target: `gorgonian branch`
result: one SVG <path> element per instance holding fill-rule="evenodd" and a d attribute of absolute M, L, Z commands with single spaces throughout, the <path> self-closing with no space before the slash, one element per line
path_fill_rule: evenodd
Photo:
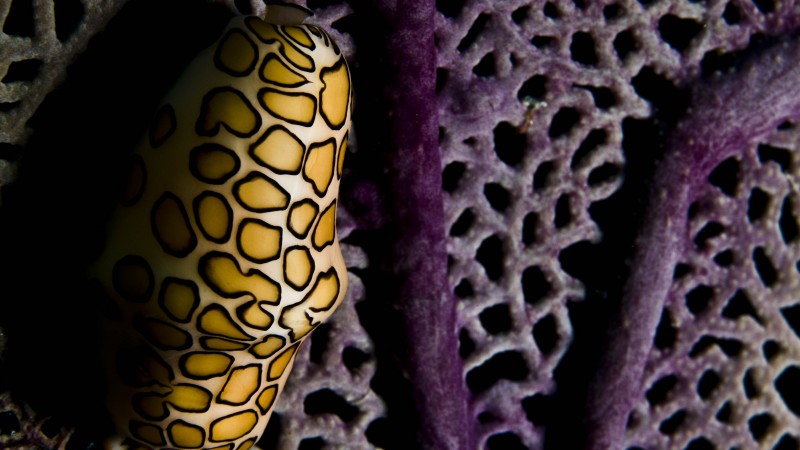
<path fill-rule="evenodd" d="M 637 239 L 629 277 L 623 293 L 620 316 L 610 329 L 608 350 L 589 392 L 586 420 L 587 434 L 586 448 L 594 449 L 616 449 L 622 446 L 628 416 L 633 404 L 643 394 L 642 377 L 645 363 L 652 348 L 656 328 L 671 284 L 674 267 L 690 239 L 687 212 L 713 169 L 725 159 L 742 151 L 786 120 L 800 116 L 800 40 L 795 39 L 780 42 L 756 54 L 732 73 L 721 75 L 697 86 L 688 114 L 678 125 L 669 139 L 665 156 L 655 173 L 643 227 Z"/>
<path fill-rule="evenodd" d="M 438 450 L 475 448 L 467 406 L 468 400 L 459 357 L 456 327 L 456 306 L 448 283 L 446 239 L 441 171 L 442 166 L 438 143 L 438 124 L 435 87 L 436 56 L 433 33 L 436 10 L 433 1 L 387 2 L 378 7 L 389 17 L 394 29 L 387 44 L 389 63 L 397 72 L 389 102 L 392 119 L 391 167 L 388 172 L 392 195 L 391 203 L 396 215 L 398 235 L 393 247 L 393 268 L 400 285 L 398 309 L 403 317 L 407 339 L 406 366 L 412 383 L 419 424 L 418 440 L 421 447 Z"/>

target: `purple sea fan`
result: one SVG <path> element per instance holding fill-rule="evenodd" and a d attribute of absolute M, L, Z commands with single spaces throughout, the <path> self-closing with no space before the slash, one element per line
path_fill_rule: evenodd
<path fill-rule="evenodd" d="M 434 2 L 307 2 L 349 57 L 356 89 L 355 142 L 347 159 L 339 224 L 353 281 L 348 300 L 331 323 L 318 329 L 302 352 L 262 446 L 268 448 L 486 448 L 490 449 L 639 448 L 797 448 L 797 336 L 797 262 L 796 126 L 792 119 L 797 97 L 791 43 L 797 20 L 796 3 L 761 1 L 442 1 Z M 141 23 L 169 17 L 171 35 L 152 47 L 192 40 L 192 26 L 211 29 L 220 11 L 259 12 L 261 2 L 229 2 L 189 24 L 177 13 L 204 10 L 206 3 L 132 1 L 115 18 L 137 17 L 138 29 L 111 23 L 83 53 L 80 48 L 123 1 L 103 9 L 90 0 L 52 3 L 55 16 L 39 1 L 27 20 L 37 24 L 30 36 L 7 19 L 25 12 L 25 1 L 13 0 L 0 13 L 9 55 L 3 62 L 0 157 L 22 167 L 18 182 L 4 189 L 3 250 L 27 268 L 50 250 L 86 259 L 94 229 L 64 221 L 68 242 L 47 235 L 46 216 L 99 218 L 97 185 L 108 186 L 110 176 L 85 169 L 100 162 L 109 168 L 117 164 L 107 142 L 133 144 L 170 79 L 166 67 L 192 57 L 174 52 L 144 54 L 128 93 L 113 90 L 105 64 L 87 64 L 126 54 L 119 45 L 134 34 L 143 40 L 159 27 L 141 31 Z M 68 345 L 87 337 L 56 318 L 80 319 L 84 310 L 56 300 L 75 285 L 80 263 L 52 274 L 59 289 L 41 292 L 26 312 L 52 311 L 54 318 L 38 317 Z M 39 348 L 31 322 L 2 320 L 9 337 L 3 381 L 20 369 L 18 356 Z M 46 78 L 21 79 L 19 61 L 38 33 L 53 34 L 42 71 Z M 77 404 L 81 376 L 66 371 L 54 387 L 36 382 L 50 379 L 42 369 L 26 382 L 41 391 L 69 385 L 67 406 Z M 87 135 L 68 111 L 75 104 L 96 105 L 94 134 Z M 56 187 L 76 203 L 40 209 L 53 189 L 25 190 L 36 185 Z M 82 54 L 59 91 L 39 105 L 74 55 Z M 80 6 L 78 27 L 58 27 L 64 5 Z M 102 86 L 120 95 L 93 103 L 91 94 Z M 71 354 L 57 361 L 82 366 L 91 363 Z M 127 129 L 104 112 L 122 110 Z M 668 220 L 672 227 L 660 234 L 645 231 Z M 20 299 L 29 291 L 8 289 L 3 297 Z M 3 406 L 0 420 L 21 409 Z M 83 432 L 75 434 L 74 449 L 85 443 Z M 710 144 L 691 152 L 689 140 Z M 768 81 L 781 67 L 788 78 Z M 1 317 L 34 317 L 6 312 Z M 643 273 L 658 282 L 640 282 Z"/>
<path fill-rule="evenodd" d="M 792 207 L 794 192 L 789 151 L 758 144 L 780 125 L 783 135 L 790 134 L 800 110 L 797 94 L 799 45 L 793 39 L 768 45 L 725 76 L 697 85 L 689 112 L 672 132 L 665 157 L 657 169 L 651 187 L 649 211 L 639 237 L 623 297 L 622 315 L 610 328 L 609 348 L 590 396 L 588 439 L 594 448 L 619 448 L 625 423 L 643 435 L 649 423 L 664 438 L 645 437 L 646 446 L 684 445 L 756 445 L 775 444 L 783 429 L 792 430 L 795 417 L 788 409 L 795 408 L 785 364 L 768 367 L 778 353 L 791 352 L 796 336 L 790 331 L 796 318 L 778 313 L 796 301 L 798 279 L 795 267 L 797 224 Z M 632 401 L 643 394 L 642 371 L 647 364 L 650 384 L 646 397 L 652 408 L 649 418 L 641 409 L 628 417 Z M 672 390 L 683 394 L 677 404 L 668 403 Z M 770 160 L 784 152 L 783 168 Z M 661 316 L 660 334 L 654 331 Z M 767 359 L 766 368 L 758 359 Z"/>

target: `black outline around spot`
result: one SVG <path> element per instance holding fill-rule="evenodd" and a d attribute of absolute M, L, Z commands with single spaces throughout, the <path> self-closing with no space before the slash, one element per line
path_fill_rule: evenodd
<path fill-rule="evenodd" d="M 306 27 L 309 31 L 310 33 L 319 38 L 322 38 L 322 33 L 320 29 L 320 28 L 314 25 L 306 25 Z"/>
<path fill-rule="evenodd" d="M 146 443 L 150 445 L 166 445 L 166 440 L 163 434 L 163 430 L 159 427 L 155 425 L 135 420 L 130 420 L 128 428 L 131 434 L 134 438 L 138 440 Z M 153 442 L 142 438 L 138 431 L 140 429 L 144 427 L 152 427 L 156 429 L 161 435 L 161 442 Z"/>
<path fill-rule="evenodd" d="M 245 19 L 245 24 L 258 39 L 260 41 L 267 44 L 275 42 L 279 44 L 279 52 L 285 61 L 286 61 L 292 66 L 304 72 L 313 73 L 316 69 L 316 61 L 301 48 L 294 45 L 292 40 L 287 40 L 278 30 L 279 26 L 265 22 L 259 18 L 250 16 Z M 306 69 L 295 64 L 291 59 L 287 57 L 284 44 L 287 44 L 299 53 L 307 56 L 311 64 L 311 69 Z M 263 37 L 253 26 L 251 23 L 256 20 L 261 20 L 261 22 L 266 24 L 275 28 L 278 35 L 281 39 L 271 39 Z"/>
<path fill-rule="evenodd" d="M 260 302 L 253 300 L 243 304 L 236 308 L 236 315 L 239 320 L 247 326 L 251 328 L 260 330 L 265 331 L 271 327 L 274 322 L 274 316 L 266 311 L 260 308 L 259 304 Z M 243 318 L 245 310 L 246 310 L 254 306 L 254 305 L 263 313 L 270 317 L 270 324 L 266 327 L 256 326 L 248 322 Z M 262 302 L 268 304 L 270 304 L 266 302 Z"/>
<path fill-rule="evenodd" d="M 213 405 L 213 394 L 207 389 L 201 386 L 189 383 L 179 383 L 174 386 L 182 387 L 185 386 L 189 386 L 200 390 L 205 392 L 208 398 L 208 405 L 203 409 L 195 409 L 181 408 L 176 405 L 172 402 L 168 401 L 166 402 L 178 411 L 182 412 L 199 413 L 203 413 L 209 410 Z M 203 353 L 201 352 L 194 352 L 197 353 Z"/>
<path fill-rule="evenodd" d="M 138 255 L 126 255 L 118 260 L 114 265 L 112 272 L 112 285 L 116 293 L 126 300 L 137 303 L 145 303 L 151 298 L 154 288 L 154 274 L 146 259 Z M 130 293 L 123 292 L 120 288 L 119 270 L 124 266 L 133 266 L 145 269 L 148 279 L 148 283 L 144 294 L 131 296 Z"/>
<path fill-rule="evenodd" d="M 316 97 L 310 94 L 301 92 L 288 92 L 273 88 L 266 87 L 259 90 L 257 94 L 259 105 L 273 117 L 279 120 L 294 124 L 308 127 L 312 126 L 316 117 L 318 108 L 318 102 Z M 279 115 L 268 108 L 263 98 L 263 97 L 266 92 L 273 92 L 290 97 L 309 97 L 313 102 L 313 110 L 310 121 L 304 122 L 290 119 Z"/>
<path fill-rule="evenodd" d="M 269 304 L 276 305 L 280 303 L 281 293 L 281 286 L 262 272 L 256 269 L 251 269 L 246 273 L 242 271 L 238 261 L 234 256 L 227 253 L 216 251 L 210 251 L 201 257 L 198 264 L 198 272 L 208 287 L 217 294 L 225 298 L 236 299 L 247 295 L 252 299 L 264 301 Z M 274 303 L 268 300 L 258 299 L 251 291 L 244 291 L 226 292 L 222 290 L 208 278 L 207 274 L 206 265 L 209 259 L 222 257 L 233 261 L 239 273 L 246 277 L 249 277 L 254 275 L 262 277 L 276 286 L 278 293 L 277 298 Z"/>
<path fill-rule="evenodd" d="M 254 437 L 244 440 L 239 446 L 240 449 L 245 447 L 245 445 L 249 443 L 249 447 L 246 448 L 253 448 L 253 446 L 257 443 L 257 439 Z M 225 449 L 219 449 L 222 450 L 227 450 Z"/>
<path fill-rule="evenodd" d="M 151 232 L 156 239 L 163 250 L 170 255 L 182 258 L 190 254 L 197 247 L 197 237 L 192 227 L 188 213 L 181 199 L 176 195 L 169 191 L 165 191 L 154 203 L 150 210 L 150 216 Z M 190 241 L 188 245 L 184 248 L 174 249 L 164 241 L 158 231 L 156 224 L 156 218 L 157 210 L 168 200 L 172 200 L 178 206 L 181 217 L 185 226 L 189 233 Z"/>
<path fill-rule="evenodd" d="M 259 394 L 256 399 L 255 404 L 258 408 L 262 415 L 267 414 L 272 408 L 275 404 L 280 392 L 278 390 L 278 385 L 274 384 L 265 387 Z M 260 403 L 259 405 L 258 399 L 261 395 L 269 389 L 274 389 L 276 393 L 272 396 L 272 400 L 266 409 L 262 409 Z"/>
<path fill-rule="evenodd" d="M 170 138 L 177 128 L 177 120 L 173 105 L 165 104 L 158 109 L 148 130 L 148 140 L 151 147 L 156 148 L 160 146 Z M 153 125 L 163 113 L 167 113 L 170 123 L 170 127 L 162 138 L 157 140 L 153 135 Z"/>
<path fill-rule="evenodd" d="M 349 141 L 349 129 L 345 134 L 340 144 L 339 143 L 339 148 L 335 157 L 335 171 L 337 180 L 341 180 L 343 174 L 344 166 L 344 161 L 342 164 L 342 170 L 340 173 L 339 166 L 339 161 L 341 157 L 342 153 L 344 153 L 346 158 L 347 144 Z"/>
<path fill-rule="evenodd" d="M 209 427 L 209 436 L 208 438 L 209 442 L 224 442 L 228 441 L 227 439 L 223 440 L 215 440 L 213 434 L 213 430 L 216 424 L 223 420 L 239 415 L 242 415 L 249 412 L 255 415 L 255 421 L 254 426 L 234 439 L 238 439 L 250 433 L 255 427 L 258 423 L 259 416 L 257 412 L 249 408 L 248 410 L 236 412 L 227 416 L 221 417 L 213 421 L 212 422 Z"/>
<path fill-rule="evenodd" d="M 276 40 L 264 38 L 255 28 L 252 23 L 257 21 L 268 26 L 274 26 L 274 25 L 266 22 L 259 17 L 249 16 L 244 19 L 245 26 L 257 37 L 257 39 L 263 43 L 269 43 L 276 42 Z"/>
<path fill-rule="evenodd" d="M 323 216 L 332 208 L 336 206 L 337 201 L 334 199 L 329 206 L 324 209 L 321 213 L 319 213 L 316 219 L 316 225 L 312 228 L 315 228 L 311 237 L 311 243 L 313 248 L 318 251 L 322 251 L 326 247 L 332 244 L 336 240 L 337 232 L 335 225 L 335 210 L 334 213 L 334 219 L 333 234 L 330 240 L 324 242 L 321 246 L 317 246 L 313 235 L 316 234 L 320 222 Z"/>
<path fill-rule="evenodd" d="M 322 39 L 325 47 L 330 47 L 332 40 L 326 31 L 320 27 L 312 25 L 307 25 L 307 27 L 311 32 L 316 31 L 320 34 L 315 34 Z"/>
<path fill-rule="evenodd" d="M 274 381 L 280 379 L 280 376 L 273 378 L 270 377 L 270 370 L 275 361 L 288 352 L 292 353 L 289 363 L 288 362 L 281 374 L 282 375 L 286 373 L 286 369 L 292 361 L 296 356 L 299 342 L 294 342 L 293 344 L 287 347 L 277 356 L 272 360 L 266 370 L 266 381 Z"/>
<path fill-rule="evenodd" d="M 190 151 L 189 160 L 189 167 L 193 176 L 202 182 L 214 185 L 219 185 L 223 184 L 239 171 L 241 167 L 241 161 L 234 151 L 218 143 L 205 143 L 195 147 Z M 231 157 L 234 161 L 234 169 L 230 172 L 224 175 L 222 178 L 216 179 L 204 177 L 200 172 L 195 163 L 198 157 L 197 154 L 201 152 L 221 152 Z"/>
<path fill-rule="evenodd" d="M 302 178 L 311 185 L 315 193 L 320 197 L 324 197 L 333 182 L 338 164 L 338 160 L 336 159 L 337 153 L 337 144 L 334 138 L 330 138 L 321 142 L 316 142 L 310 145 L 306 151 L 303 163 Z M 306 176 L 306 168 L 308 159 L 315 148 L 322 148 L 326 146 L 332 142 L 333 151 L 331 169 L 332 173 L 327 183 L 322 191 L 317 190 L 315 182 L 310 178 Z"/>
<path fill-rule="evenodd" d="M 338 61 L 331 66 L 321 69 L 319 77 L 320 81 L 323 85 L 320 91 L 319 98 L 319 109 L 320 115 L 329 127 L 334 130 L 339 130 L 348 122 L 347 119 L 350 107 L 350 101 L 352 94 L 352 80 L 350 74 L 349 68 L 346 63 L 344 58 L 340 57 Z M 323 94 L 327 86 L 324 82 L 323 75 L 327 72 L 334 72 L 340 69 L 336 66 L 340 66 L 344 65 L 345 70 L 348 80 L 348 88 L 346 98 L 346 103 L 345 112 L 342 119 L 342 122 L 337 125 L 332 123 L 324 112 L 324 108 L 322 104 L 323 98 Z"/>
<path fill-rule="evenodd" d="M 274 211 L 279 211 L 287 209 L 291 203 L 291 195 L 280 184 L 259 172 L 253 171 L 235 182 L 232 190 L 235 198 L 242 207 L 249 211 L 259 213 Z M 250 182 L 255 179 L 261 179 L 275 187 L 283 194 L 284 194 L 287 200 L 285 206 L 272 208 L 255 208 L 248 205 L 243 201 L 239 192 L 243 184 Z"/>
<path fill-rule="evenodd" d="M 190 348 L 192 345 L 192 338 L 191 334 L 167 322 L 158 319 L 138 317 L 133 320 L 133 328 L 139 332 L 143 336 L 155 347 L 161 350 L 167 351 L 172 350 L 184 350 Z M 153 322 L 173 329 L 184 336 L 184 343 L 181 345 L 172 347 L 162 345 L 148 330 L 147 322 Z"/>
<path fill-rule="evenodd" d="M 338 298 L 341 292 L 342 283 L 340 278 L 338 272 L 335 267 L 331 266 L 331 268 L 327 271 L 318 275 L 314 286 L 309 292 L 308 296 L 303 300 L 305 301 L 311 294 L 318 285 L 322 278 L 328 278 L 333 277 L 337 282 L 337 287 L 336 292 L 331 303 L 327 307 L 323 308 L 318 308 L 310 307 L 307 309 L 315 313 L 329 311 L 335 305 Z"/>
<path fill-rule="evenodd" d="M 241 342 L 242 340 L 251 341 L 257 338 L 251 336 L 242 329 L 238 323 L 234 320 L 226 309 L 220 305 L 216 304 L 211 304 L 203 309 L 201 313 L 199 313 L 196 321 L 196 325 L 198 330 L 208 335 L 219 337 L 221 337 L 238 342 Z M 210 332 L 202 327 L 202 317 L 213 311 L 221 311 L 228 320 L 242 335 L 246 336 L 246 338 L 242 339 L 222 334 Z M 220 351 L 219 349 L 214 351 Z"/>
<path fill-rule="evenodd" d="M 126 184 L 123 188 L 120 197 L 120 204 L 125 207 L 133 206 L 140 200 L 146 188 L 147 182 L 147 169 L 143 159 L 139 154 L 133 154 L 126 174 Z M 124 194 L 127 189 L 127 185 L 131 171 L 134 166 L 139 166 L 142 176 L 142 181 L 140 189 L 129 198 L 125 198 Z"/>
<path fill-rule="evenodd" d="M 220 391 L 215 400 L 217 403 L 235 406 L 240 406 L 249 402 L 252 397 L 261 389 L 262 368 L 262 364 L 254 363 L 233 368 L 228 374 L 228 376 L 223 387 Z M 221 398 L 223 393 L 230 382 L 234 372 L 238 370 L 242 370 L 250 367 L 256 367 L 258 370 L 258 375 L 257 380 L 258 384 L 254 390 L 250 394 L 245 401 L 239 403 L 235 403 L 223 400 Z"/>
<path fill-rule="evenodd" d="M 295 202 L 290 206 L 287 215 L 286 223 L 286 227 L 291 233 L 293 235 L 299 239 L 305 239 L 309 234 L 312 229 L 314 224 L 317 220 L 320 211 L 318 203 L 310 199 L 303 199 Z M 305 204 L 308 203 L 314 206 L 315 210 L 314 216 L 310 222 L 307 229 L 304 233 L 300 234 L 296 233 L 294 229 L 290 225 L 290 220 L 294 209 L 302 204 Z"/>
<path fill-rule="evenodd" d="M 279 51 L 282 57 L 290 64 L 298 70 L 305 72 L 312 73 L 316 72 L 316 62 L 312 56 L 302 47 L 295 45 L 292 40 L 287 39 L 279 32 L 278 32 L 284 40 L 280 43 Z M 286 44 L 298 53 L 307 57 L 311 67 L 307 68 L 302 67 L 294 62 L 287 54 L 284 44 Z"/>
<path fill-rule="evenodd" d="M 245 218 L 240 221 L 235 238 L 237 250 L 240 255 L 249 261 L 256 263 L 265 263 L 280 258 L 283 241 L 283 235 L 282 228 L 278 226 L 274 226 L 258 219 L 249 218 Z M 242 230 L 246 224 L 254 224 L 261 227 L 279 231 L 279 244 L 277 253 L 274 256 L 266 258 L 255 258 L 245 252 L 242 245 Z"/>
<path fill-rule="evenodd" d="M 310 51 L 316 50 L 316 45 L 314 41 L 309 34 L 304 28 L 308 28 L 308 25 L 299 24 L 297 25 L 282 25 L 276 26 L 276 28 L 280 34 L 296 48 L 301 48 Z M 296 39 L 291 36 L 285 29 L 291 27 L 300 30 L 304 34 L 305 34 L 309 41 L 311 41 L 311 46 L 307 46 L 303 44 Z M 306 55 L 310 57 L 312 55 Z"/>
<path fill-rule="evenodd" d="M 229 372 L 229 371 L 235 360 L 233 357 L 224 352 L 216 351 L 209 352 L 207 351 L 195 351 L 191 352 L 187 352 L 181 356 L 178 363 L 180 371 L 187 378 L 194 380 L 207 380 L 219 377 Z M 186 362 L 192 355 L 213 355 L 220 355 L 228 358 L 228 363 L 225 369 L 221 372 L 206 376 L 198 376 L 190 373 L 186 367 Z"/>
<path fill-rule="evenodd" d="M 228 241 L 231 237 L 233 225 L 233 211 L 229 203 L 225 197 L 217 192 L 206 190 L 197 195 L 193 201 L 193 211 L 198 228 L 203 236 L 208 240 L 215 243 L 222 244 Z M 209 234 L 206 230 L 201 219 L 200 210 L 200 205 L 201 201 L 209 197 L 213 197 L 222 202 L 227 212 L 228 218 L 226 230 L 225 234 L 221 238 L 217 238 Z"/>
<path fill-rule="evenodd" d="M 329 311 L 336 303 L 341 293 L 342 282 L 335 267 L 331 266 L 329 270 L 317 276 L 312 287 L 307 293 L 301 301 L 292 305 L 285 307 L 281 312 L 278 323 L 282 328 L 287 329 L 292 342 L 297 342 L 301 339 L 309 334 L 318 326 L 320 322 L 314 323 L 315 319 L 309 313 L 309 311 L 315 313 Z M 304 306 L 314 292 L 322 278 L 332 274 L 337 280 L 337 289 L 332 301 L 327 308 L 313 308 Z M 283 319 L 286 313 L 297 308 L 302 308 L 302 309 L 310 327 L 309 331 L 300 336 L 296 336 L 294 328 L 286 324 Z"/>
<path fill-rule="evenodd" d="M 238 341 L 234 340 L 230 337 L 224 338 L 218 336 L 220 335 L 214 335 L 210 336 L 206 336 L 200 337 L 199 341 L 202 348 L 209 351 L 239 351 L 244 350 L 248 348 L 248 344 Z M 241 348 L 235 349 L 223 349 L 215 348 L 209 345 L 208 341 L 212 339 L 216 339 L 220 340 L 225 341 L 231 344 L 241 346 Z"/>
<path fill-rule="evenodd" d="M 243 138 L 252 136 L 261 128 L 261 116 L 255 108 L 246 97 L 239 91 L 228 86 L 216 87 L 208 91 L 203 97 L 201 104 L 201 109 L 195 125 L 195 130 L 198 135 L 203 136 L 216 136 L 219 132 L 221 125 L 230 133 L 235 136 Z M 247 132 L 241 133 L 232 129 L 224 122 L 216 122 L 211 130 L 204 130 L 203 125 L 204 119 L 208 113 L 208 105 L 211 99 L 220 92 L 230 92 L 240 98 L 255 118 L 255 124 L 252 130 Z"/>
<path fill-rule="evenodd" d="M 231 28 L 219 41 L 219 43 L 215 49 L 213 60 L 215 67 L 221 71 L 230 75 L 240 77 L 249 75 L 256 66 L 260 58 L 258 48 L 247 33 L 243 30 L 239 28 Z M 233 70 L 225 65 L 221 60 L 220 56 L 222 47 L 225 43 L 233 34 L 239 34 L 249 43 L 254 54 L 254 58 L 246 69 L 241 72 Z"/>
<path fill-rule="evenodd" d="M 258 342 L 251 344 L 248 352 L 256 358 L 261 360 L 266 359 L 274 355 L 283 349 L 286 345 L 286 339 L 282 336 L 275 334 L 271 335 L 267 335 Z M 282 340 L 282 344 L 272 353 L 268 355 L 264 356 L 259 354 L 254 351 L 254 347 L 261 344 L 265 343 L 268 339 L 276 337 Z"/>
<path fill-rule="evenodd" d="M 163 394 L 153 391 L 148 392 L 137 392 L 132 396 L 131 401 L 132 408 L 141 416 L 149 420 L 158 421 L 166 419 L 170 414 L 170 412 L 166 405 L 167 404 L 166 399 L 169 395 L 169 392 Z M 142 401 L 146 398 L 154 398 L 161 399 L 160 405 L 162 410 L 162 414 L 155 416 L 147 414 L 141 406 Z"/>
<path fill-rule="evenodd" d="M 203 447 L 203 443 L 205 442 L 206 432 L 204 428 L 180 419 L 177 419 L 169 424 L 167 428 L 167 434 L 170 440 L 174 445 L 175 441 L 172 432 L 172 428 L 179 422 L 186 425 L 197 429 L 201 431 L 202 435 L 201 444 L 195 447 L 189 447 L 179 446 L 175 444 L 177 448 L 199 448 Z"/>
<path fill-rule="evenodd" d="M 275 85 L 277 86 L 294 88 L 308 84 L 310 81 L 302 74 L 295 71 L 284 63 L 282 59 L 278 57 L 275 53 L 269 53 L 263 58 L 258 70 L 259 79 L 266 83 Z M 275 59 L 290 72 L 302 78 L 304 81 L 298 83 L 288 84 L 280 83 L 264 76 L 264 69 L 269 60 Z"/>
<path fill-rule="evenodd" d="M 190 280 L 186 280 L 174 277 L 166 277 L 162 282 L 159 290 L 158 299 L 158 304 L 161 309 L 168 317 L 177 322 L 182 323 L 189 323 L 198 307 L 200 302 L 199 289 L 196 283 Z M 186 319 L 182 319 L 172 314 L 169 309 L 165 307 L 165 295 L 166 289 L 171 283 L 188 287 L 192 290 L 194 297 L 194 301 L 192 306 Z"/>
<path fill-rule="evenodd" d="M 249 146 L 248 154 L 257 164 L 268 169 L 274 173 L 279 174 L 287 174 L 296 175 L 302 170 L 306 155 L 306 146 L 304 142 L 287 128 L 279 124 L 270 127 L 253 143 Z M 256 148 L 260 146 L 267 138 L 271 134 L 277 129 L 284 131 L 302 147 L 302 153 L 299 164 L 297 169 L 293 171 L 287 171 L 279 169 L 268 164 L 261 160 L 256 154 Z M 281 149 L 274 149 L 274 151 L 281 151 Z"/>
<path fill-rule="evenodd" d="M 298 291 L 301 291 L 308 287 L 311 282 L 314 273 L 316 268 L 315 262 L 311 253 L 310 249 L 306 246 L 302 245 L 296 245 L 287 248 L 284 253 L 283 262 L 283 276 L 284 280 L 289 286 Z M 288 279 L 286 274 L 287 270 L 287 263 L 288 259 L 287 257 L 288 253 L 293 250 L 305 250 L 309 257 L 311 265 L 311 271 L 309 276 L 306 281 L 303 285 L 296 285 Z"/>

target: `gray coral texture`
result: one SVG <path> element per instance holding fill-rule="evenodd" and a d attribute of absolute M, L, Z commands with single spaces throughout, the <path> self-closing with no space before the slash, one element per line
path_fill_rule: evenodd
<path fill-rule="evenodd" d="M 800 40 L 800 4 L 775 0 L 479 0 L 361 1 L 307 0 L 314 22 L 329 31 L 349 59 L 356 95 L 355 120 L 342 185 L 338 228 L 351 278 L 348 297 L 331 321 L 317 328 L 299 354 L 291 378 L 259 446 L 265 449 L 684 449 L 800 449 L 800 195 Z M 90 377 L 92 305 L 81 301 L 83 271 L 101 245 L 110 188 L 164 92 L 196 52 L 210 44 L 230 16 L 264 13 L 261 1 L 49 0 L 0 0 L 0 256 L 15 268 L 0 272 L 0 448 L 86 449 L 98 445 L 104 414 L 90 409 L 102 383 Z"/>

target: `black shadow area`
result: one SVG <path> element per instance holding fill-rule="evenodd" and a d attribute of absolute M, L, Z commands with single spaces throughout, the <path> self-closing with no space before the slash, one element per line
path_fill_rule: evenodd
<path fill-rule="evenodd" d="M 0 209 L 0 242 L 6 267 L 0 271 L 0 325 L 8 337 L 7 353 L 0 376 L 14 394 L 33 405 L 38 413 L 62 419 L 64 423 L 76 424 L 87 423 L 87 430 L 98 430 L 102 421 L 93 415 L 104 389 L 97 373 L 95 308 L 86 288 L 86 267 L 103 247 L 105 222 L 113 207 L 124 161 L 143 134 L 162 97 L 196 53 L 213 42 L 232 14 L 222 6 L 187 0 L 135 0 L 126 5 L 106 27 L 91 40 L 85 52 L 68 69 L 64 83 L 48 96 L 29 123 L 33 133 L 22 153 L 18 180 L 3 189 L 3 203 Z"/>

